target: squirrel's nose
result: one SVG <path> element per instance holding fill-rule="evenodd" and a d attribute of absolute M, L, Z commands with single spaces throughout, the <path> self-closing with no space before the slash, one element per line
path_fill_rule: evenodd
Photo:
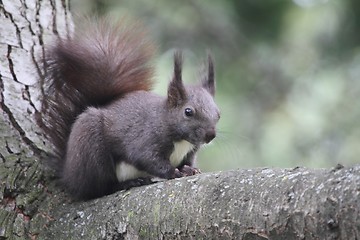
<path fill-rule="evenodd" d="M 206 143 L 210 143 L 216 136 L 216 132 L 215 129 L 211 129 L 207 131 L 205 135 L 205 141 Z"/>

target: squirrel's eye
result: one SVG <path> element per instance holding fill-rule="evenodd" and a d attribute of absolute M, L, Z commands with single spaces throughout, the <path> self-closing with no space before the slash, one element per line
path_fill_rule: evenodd
<path fill-rule="evenodd" d="M 193 116 L 194 114 L 194 113 L 193 109 L 189 108 L 185 108 L 185 115 L 189 117 Z"/>

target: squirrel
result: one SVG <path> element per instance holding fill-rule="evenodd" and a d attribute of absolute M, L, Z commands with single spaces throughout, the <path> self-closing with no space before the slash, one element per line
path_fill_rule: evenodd
<path fill-rule="evenodd" d="M 70 37 L 60 39 L 47 49 L 45 59 L 44 98 L 42 106 L 42 126 L 53 147 L 53 153 L 49 163 L 54 170 L 62 185 L 75 199 L 88 200 L 110 194 L 120 190 L 151 183 L 151 177 L 170 179 L 193 175 L 199 172 L 194 166 L 195 155 L 201 145 L 208 143 L 216 137 L 216 125 L 220 117 L 220 112 L 214 101 L 215 87 L 214 61 L 209 53 L 204 73 L 199 84 L 191 86 L 183 85 L 182 70 L 183 59 L 181 51 L 175 51 L 173 75 L 170 81 L 166 98 L 151 92 L 153 84 L 153 69 L 151 62 L 154 52 L 153 44 L 148 40 L 146 32 L 137 24 L 129 24 L 125 21 L 113 23 L 108 19 L 99 19 L 95 21 L 88 21 Z"/>

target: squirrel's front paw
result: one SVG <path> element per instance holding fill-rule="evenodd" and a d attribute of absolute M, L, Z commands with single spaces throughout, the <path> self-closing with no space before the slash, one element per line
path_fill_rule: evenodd
<path fill-rule="evenodd" d="M 181 174 L 182 172 L 183 176 L 190 176 L 201 173 L 200 169 L 186 165 L 184 165 L 181 169 Z"/>
<path fill-rule="evenodd" d="M 177 168 L 176 167 L 174 174 L 175 178 L 180 178 L 185 176 L 183 172 L 182 172 Z"/>

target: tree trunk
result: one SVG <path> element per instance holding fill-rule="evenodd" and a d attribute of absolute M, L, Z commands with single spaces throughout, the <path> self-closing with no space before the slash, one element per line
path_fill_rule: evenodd
<path fill-rule="evenodd" d="M 47 180 L 41 169 L 41 165 L 39 161 L 47 149 L 46 142 L 35 120 L 39 118 L 40 106 L 40 100 L 42 95 L 41 78 L 43 72 L 41 60 L 44 52 L 44 44 L 56 35 L 66 36 L 71 28 L 67 2 L 59 0 L 50 1 L 16 0 L 2 0 L 0 6 L 0 135 L 0 239 L 18 239 L 35 238 L 38 233 L 44 230 L 44 224 L 50 220 L 48 214 L 55 203 L 64 200 L 51 195 L 48 188 Z"/>
<path fill-rule="evenodd" d="M 0 239 L 198 239 L 360 239 L 360 225 L 359 204 L 360 166 L 352 168 L 336 168 L 332 170 L 314 170 L 301 168 L 291 169 L 255 169 L 203 174 L 185 178 L 160 182 L 152 185 L 119 192 L 93 201 L 73 203 L 68 201 L 68 197 L 57 188 L 47 172 L 43 169 L 40 161 L 51 148 L 36 123 L 40 116 L 40 102 L 43 92 L 41 81 L 43 73 L 42 60 L 45 44 L 56 36 L 65 36 L 73 30 L 68 7 L 68 2 L 64 0 L 41 1 L 21 0 L 3 0 L 0 4 L 0 104 L 1 108 L 0 127 L 1 134 L 0 145 L 0 207 Z"/>

